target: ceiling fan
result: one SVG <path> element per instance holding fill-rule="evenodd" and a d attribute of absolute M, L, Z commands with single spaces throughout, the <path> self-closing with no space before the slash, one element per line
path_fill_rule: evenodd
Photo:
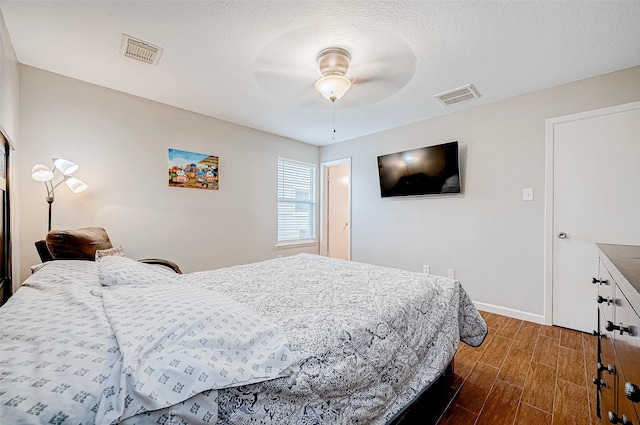
<path fill-rule="evenodd" d="M 316 90 L 324 97 L 332 102 L 334 102 L 342 97 L 352 85 L 353 81 L 346 76 L 351 58 L 350 53 L 345 49 L 337 47 L 331 47 L 321 50 L 318 54 L 317 59 L 319 70 L 322 75 L 315 83 Z"/>
<path fill-rule="evenodd" d="M 313 55 L 299 53 L 302 48 L 294 45 L 270 47 L 257 58 L 254 76 L 258 84 L 268 93 L 278 99 L 309 108 L 328 109 L 339 103 L 340 107 L 344 109 L 364 106 L 378 102 L 400 91 L 411 79 L 415 73 L 416 57 L 407 45 L 393 47 L 376 49 L 371 45 L 358 48 L 347 48 L 335 46 L 320 49 L 313 62 Z"/>

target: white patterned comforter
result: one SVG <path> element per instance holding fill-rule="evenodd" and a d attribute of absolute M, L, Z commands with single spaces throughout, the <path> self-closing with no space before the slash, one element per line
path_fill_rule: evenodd
<path fill-rule="evenodd" d="M 249 265 L 183 275 L 154 271 L 147 285 L 126 268 L 100 270 L 102 283 L 115 282 L 112 287 L 101 287 L 96 263 L 79 261 L 52 262 L 33 275 L 0 311 L 0 418 L 11 423 L 85 424 L 123 419 L 124 424 L 256 423 L 273 424 L 334 424 L 361 423 L 384 424 L 441 374 L 452 358 L 460 339 L 471 345 L 479 345 L 486 334 L 486 326 L 459 283 L 450 279 L 303 254 Z M 245 380 L 218 382 L 206 389 L 193 380 L 181 382 L 185 370 L 206 375 L 206 357 L 221 346 L 198 347 L 201 335 L 177 347 L 198 363 L 183 367 L 184 357 L 174 364 L 175 349 L 154 351 L 172 341 L 170 316 L 141 314 L 133 328 L 128 323 L 132 313 L 154 310 L 147 305 L 155 293 L 176 308 L 176 299 L 184 299 L 181 309 L 192 308 L 194 328 L 211 316 L 213 298 L 248 313 L 255 312 L 259 321 L 251 329 L 261 335 L 270 328 L 284 333 L 274 335 L 281 343 L 269 348 L 288 358 L 260 382 Z M 151 328 L 162 329 L 164 336 L 148 332 Z M 140 352 L 153 354 L 140 363 Z M 171 393 L 179 382 L 180 396 Z M 159 303 L 155 311 L 171 309 Z M 139 343 L 151 334 L 152 340 Z M 143 369 L 131 372 L 139 364 Z M 135 390 L 143 382 L 143 391 Z"/>
<path fill-rule="evenodd" d="M 292 355 L 287 346 L 287 340 L 282 331 L 237 302 L 209 289 L 192 286 L 185 292 L 185 287 L 172 284 L 154 285 L 151 295 L 149 285 L 135 285 L 95 291 L 103 298 L 103 305 L 117 341 L 121 354 L 103 391 L 97 414 L 97 422 L 105 425 L 120 422 L 144 412 L 153 411 L 180 403 L 206 391 L 254 383 L 286 375 L 285 369 L 291 364 Z M 212 423 L 217 419 L 217 412 L 212 412 Z"/>

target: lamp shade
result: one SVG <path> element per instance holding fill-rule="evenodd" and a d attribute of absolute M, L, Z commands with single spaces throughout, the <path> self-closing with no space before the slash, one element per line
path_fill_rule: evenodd
<path fill-rule="evenodd" d="M 44 165 L 39 164 L 32 167 L 32 178 L 37 181 L 46 182 L 52 180 L 54 175 L 50 169 Z"/>
<path fill-rule="evenodd" d="M 69 175 L 76 171 L 79 167 L 78 165 L 70 161 L 64 159 L 58 158 L 53 158 L 53 162 L 55 167 L 65 175 Z"/>
<path fill-rule="evenodd" d="M 327 75 L 317 80 L 315 86 L 316 90 L 321 93 L 323 97 L 333 102 L 341 98 L 351 86 L 351 81 L 344 76 L 332 74 L 333 75 Z"/>
<path fill-rule="evenodd" d="M 76 178 L 72 177 L 65 179 L 65 183 L 68 187 L 73 193 L 79 193 L 87 189 L 88 185 Z"/>

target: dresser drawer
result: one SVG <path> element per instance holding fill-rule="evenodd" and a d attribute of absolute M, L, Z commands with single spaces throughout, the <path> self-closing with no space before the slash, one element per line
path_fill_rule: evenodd
<path fill-rule="evenodd" d="M 598 290 L 597 302 L 606 320 L 614 321 L 615 317 L 614 313 L 616 301 L 616 287 L 615 282 L 611 275 L 603 263 L 600 260 L 599 269 L 599 276 L 597 280 Z"/>
<path fill-rule="evenodd" d="M 621 418 L 623 418 L 623 414 L 627 419 L 627 423 L 630 423 L 634 425 L 640 424 L 640 406 L 628 399 L 625 395 L 625 385 L 627 381 L 622 374 L 619 374 L 617 378 L 617 392 L 618 396 L 617 401 L 617 415 Z"/>
<path fill-rule="evenodd" d="M 616 309 L 616 318 L 615 323 L 618 327 L 623 329 L 623 331 L 615 330 L 615 349 L 617 356 L 617 360 L 621 369 L 619 387 L 620 392 L 619 395 L 619 409 L 627 400 L 624 390 L 624 385 L 629 382 L 640 388 L 640 317 L 630 304 L 626 296 L 618 291 L 619 293 Z M 629 406 L 634 406 L 638 416 L 640 416 L 640 404 L 629 401 Z M 640 423 L 636 418 L 636 423 Z"/>
<path fill-rule="evenodd" d="M 597 375 L 603 384 L 599 388 L 600 397 L 601 403 L 602 417 L 607 419 L 609 411 L 616 412 L 616 406 L 615 399 L 616 375 L 615 354 L 614 356 L 613 342 L 609 333 L 603 330 L 599 338 L 600 350 L 600 355 L 599 364 L 600 368 L 605 370 L 600 370 Z"/>

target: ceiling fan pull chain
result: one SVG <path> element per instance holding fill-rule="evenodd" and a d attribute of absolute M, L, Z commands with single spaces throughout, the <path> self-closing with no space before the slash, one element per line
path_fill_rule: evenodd
<path fill-rule="evenodd" d="M 334 102 L 333 109 L 333 129 L 332 140 L 335 141 L 336 129 L 336 107 Z"/>

